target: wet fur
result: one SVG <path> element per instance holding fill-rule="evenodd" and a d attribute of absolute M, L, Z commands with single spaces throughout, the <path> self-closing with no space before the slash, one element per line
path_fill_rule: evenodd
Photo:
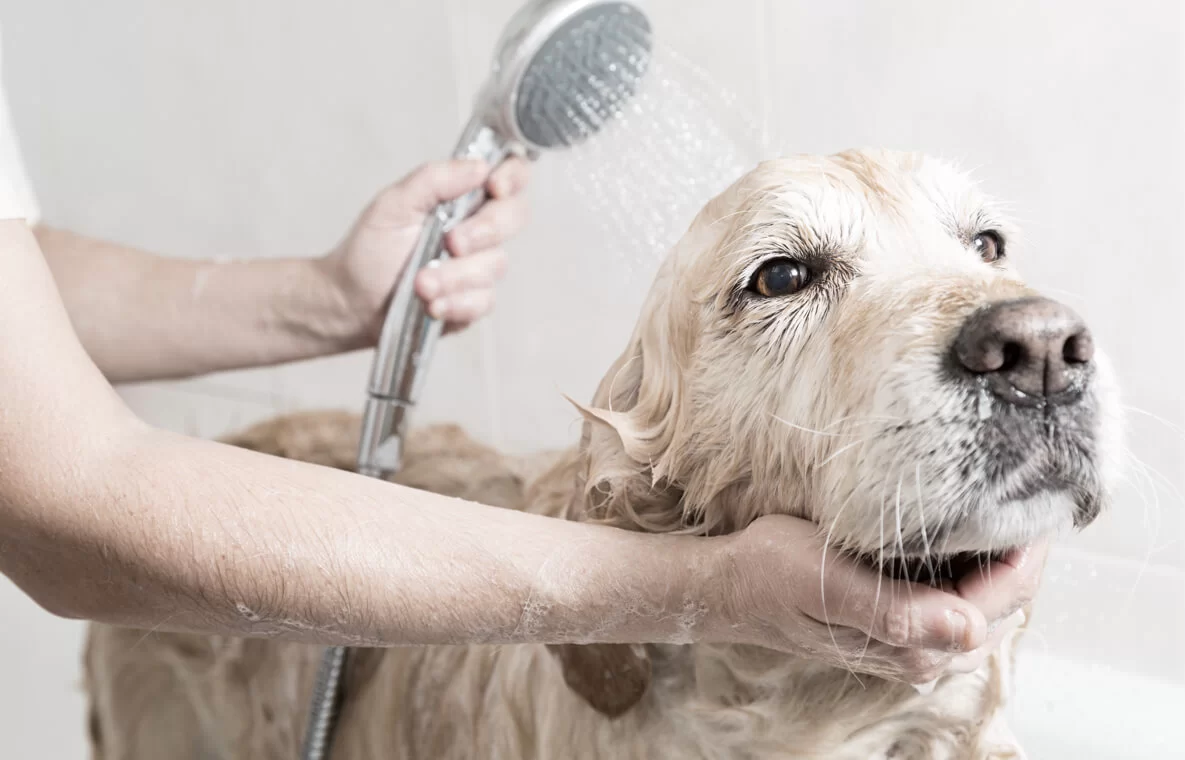
<path fill-rule="evenodd" d="M 913 155 L 853 152 L 832 157 L 800 157 L 762 164 L 708 205 L 662 266 L 627 349 L 605 376 L 590 406 L 579 406 L 587 422 L 578 448 L 537 458 L 511 459 L 473 441 L 455 426 L 420 430 L 411 437 L 400 483 L 500 506 L 654 532 L 720 533 L 740 529 L 767 510 L 814 518 L 836 549 L 871 557 L 918 556 L 947 548 L 1001 549 L 1089 521 L 1103 508 L 1118 441 L 1117 403 L 1105 360 L 1099 360 L 1089 396 L 1079 411 L 1056 410 L 1038 421 L 996 403 L 988 423 L 979 418 L 979 389 L 947 364 L 948 348 L 961 322 L 985 304 L 1032 293 L 1009 265 L 986 265 L 967 250 L 968 237 L 985 224 L 1016 236 L 998 212 L 964 177 L 945 165 Z M 353 650 L 334 759 L 791 758 L 934 760 L 1022 757 L 1001 719 L 1011 668 L 1011 640 L 977 672 L 943 679 L 932 694 L 758 648 L 710 645 L 437 647 Z M 277 641 L 166 634 L 93 626 L 86 655 L 96 758 L 104 760 L 295 758 L 320 649 Z M 358 420 L 341 413 L 307 413 L 273 420 L 227 440 L 236 446 L 346 469 L 353 467 Z M 745 294 L 744 280 L 766 256 L 788 254 L 812 262 L 817 281 L 799 296 L 764 301 Z M 1023 491 L 1051 471 L 1067 489 Z"/>

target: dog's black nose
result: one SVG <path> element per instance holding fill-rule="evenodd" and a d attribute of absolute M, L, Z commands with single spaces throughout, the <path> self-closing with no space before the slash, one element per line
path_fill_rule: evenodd
<path fill-rule="evenodd" d="M 1076 399 L 1082 372 L 1093 358 L 1094 349 L 1091 336 L 1081 317 L 1068 307 L 1049 299 L 1036 297 L 996 303 L 972 315 L 963 326 L 954 345 L 955 356 L 963 367 L 975 374 L 985 376 L 992 391 L 1003 400 L 1020 405 L 1036 405 L 1044 403 L 1062 403 Z"/>

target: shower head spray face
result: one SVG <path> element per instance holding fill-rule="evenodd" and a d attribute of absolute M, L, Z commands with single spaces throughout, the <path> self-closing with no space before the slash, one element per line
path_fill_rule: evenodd
<path fill-rule="evenodd" d="M 538 0 L 525 6 L 510 22 L 499 43 L 492 79 L 486 94 L 486 120 L 499 133 L 537 151 L 569 147 L 585 140 L 613 118 L 637 91 L 648 68 L 651 49 L 651 25 L 637 5 L 619 0 Z"/>

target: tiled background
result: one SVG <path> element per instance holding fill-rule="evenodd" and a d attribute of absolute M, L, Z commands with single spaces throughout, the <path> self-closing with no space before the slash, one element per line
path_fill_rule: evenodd
<path fill-rule="evenodd" d="M 1037 619 L 1037 647 L 1179 685 L 1185 684 L 1185 511 L 1181 499 L 1185 417 L 1185 268 L 1180 229 L 1185 203 L 1185 28 L 1177 1 L 1007 0 L 956 3 L 758 0 L 650 0 L 660 38 L 737 99 L 718 108 L 778 152 L 826 152 L 864 144 L 921 149 L 974 167 L 988 191 L 1010 200 L 1029 237 L 1028 275 L 1084 312 L 1118 366 L 1131 411 L 1131 449 L 1147 467 L 1110 515 L 1055 556 Z M 333 245 L 371 194 L 419 162 L 448 152 L 488 63 L 492 42 L 517 0 L 367 0 L 334 4 L 300 0 L 157 2 L 151 0 L 0 0 L 6 87 L 47 222 L 180 257 L 317 255 Z M 548 157 L 537 166 L 531 229 L 511 247 L 513 262 L 495 318 L 441 346 L 419 419 L 456 419 L 486 439 L 516 450 L 568 443 L 575 437 L 575 417 L 559 394 L 587 397 L 627 336 L 655 263 L 627 224 L 610 230 L 597 221 L 588 190 L 572 186 L 598 157 L 627 174 L 638 155 L 625 131 L 590 155 Z M 0 579 L 0 757 L 29 740 L 24 757 L 80 757 L 81 736 L 72 690 L 80 627 L 48 618 Z M 209 437 L 289 408 L 359 406 L 369 358 L 361 354 L 279 368 L 124 389 L 127 400 L 148 420 L 173 429 Z M 687 186 L 714 146 L 698 145 L 690 163 L 662 167 L 675 186 Z M 646 176 L 625 177 L 638 201 L 648 200 Z"/>

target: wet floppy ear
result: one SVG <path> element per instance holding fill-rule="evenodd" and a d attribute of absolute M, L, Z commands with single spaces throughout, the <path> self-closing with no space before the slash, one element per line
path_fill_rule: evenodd
<path fill-rule="evenodd" d="M 673 319 L 670 304 L 661 287 L 656 287 L 628 346 L 604 376 L 589 406 L 572 402 L 585 420 L 580 448 L 582 464 L 569 515 L 570 519 L 593 520 L 623 528 L 651 532 L 668 532 L 685 527 L 680 504 L 678 442 L 685 428 L 683 407 L 684 381 L 681 364 L 692 352 L 685 339 L 690 327 L 686 314 Z"/>
<path fill-rule="evenodd" d="M 564 679 L 569 688 L 596 710 L 610 718 L 619 717 L 636 705 L 646 693 L 651 679 L 651 661 L 643 645 L 613 644 L 594 644 L 590 645 L 557 645 L 548 647 L 560 663 Z"/>

